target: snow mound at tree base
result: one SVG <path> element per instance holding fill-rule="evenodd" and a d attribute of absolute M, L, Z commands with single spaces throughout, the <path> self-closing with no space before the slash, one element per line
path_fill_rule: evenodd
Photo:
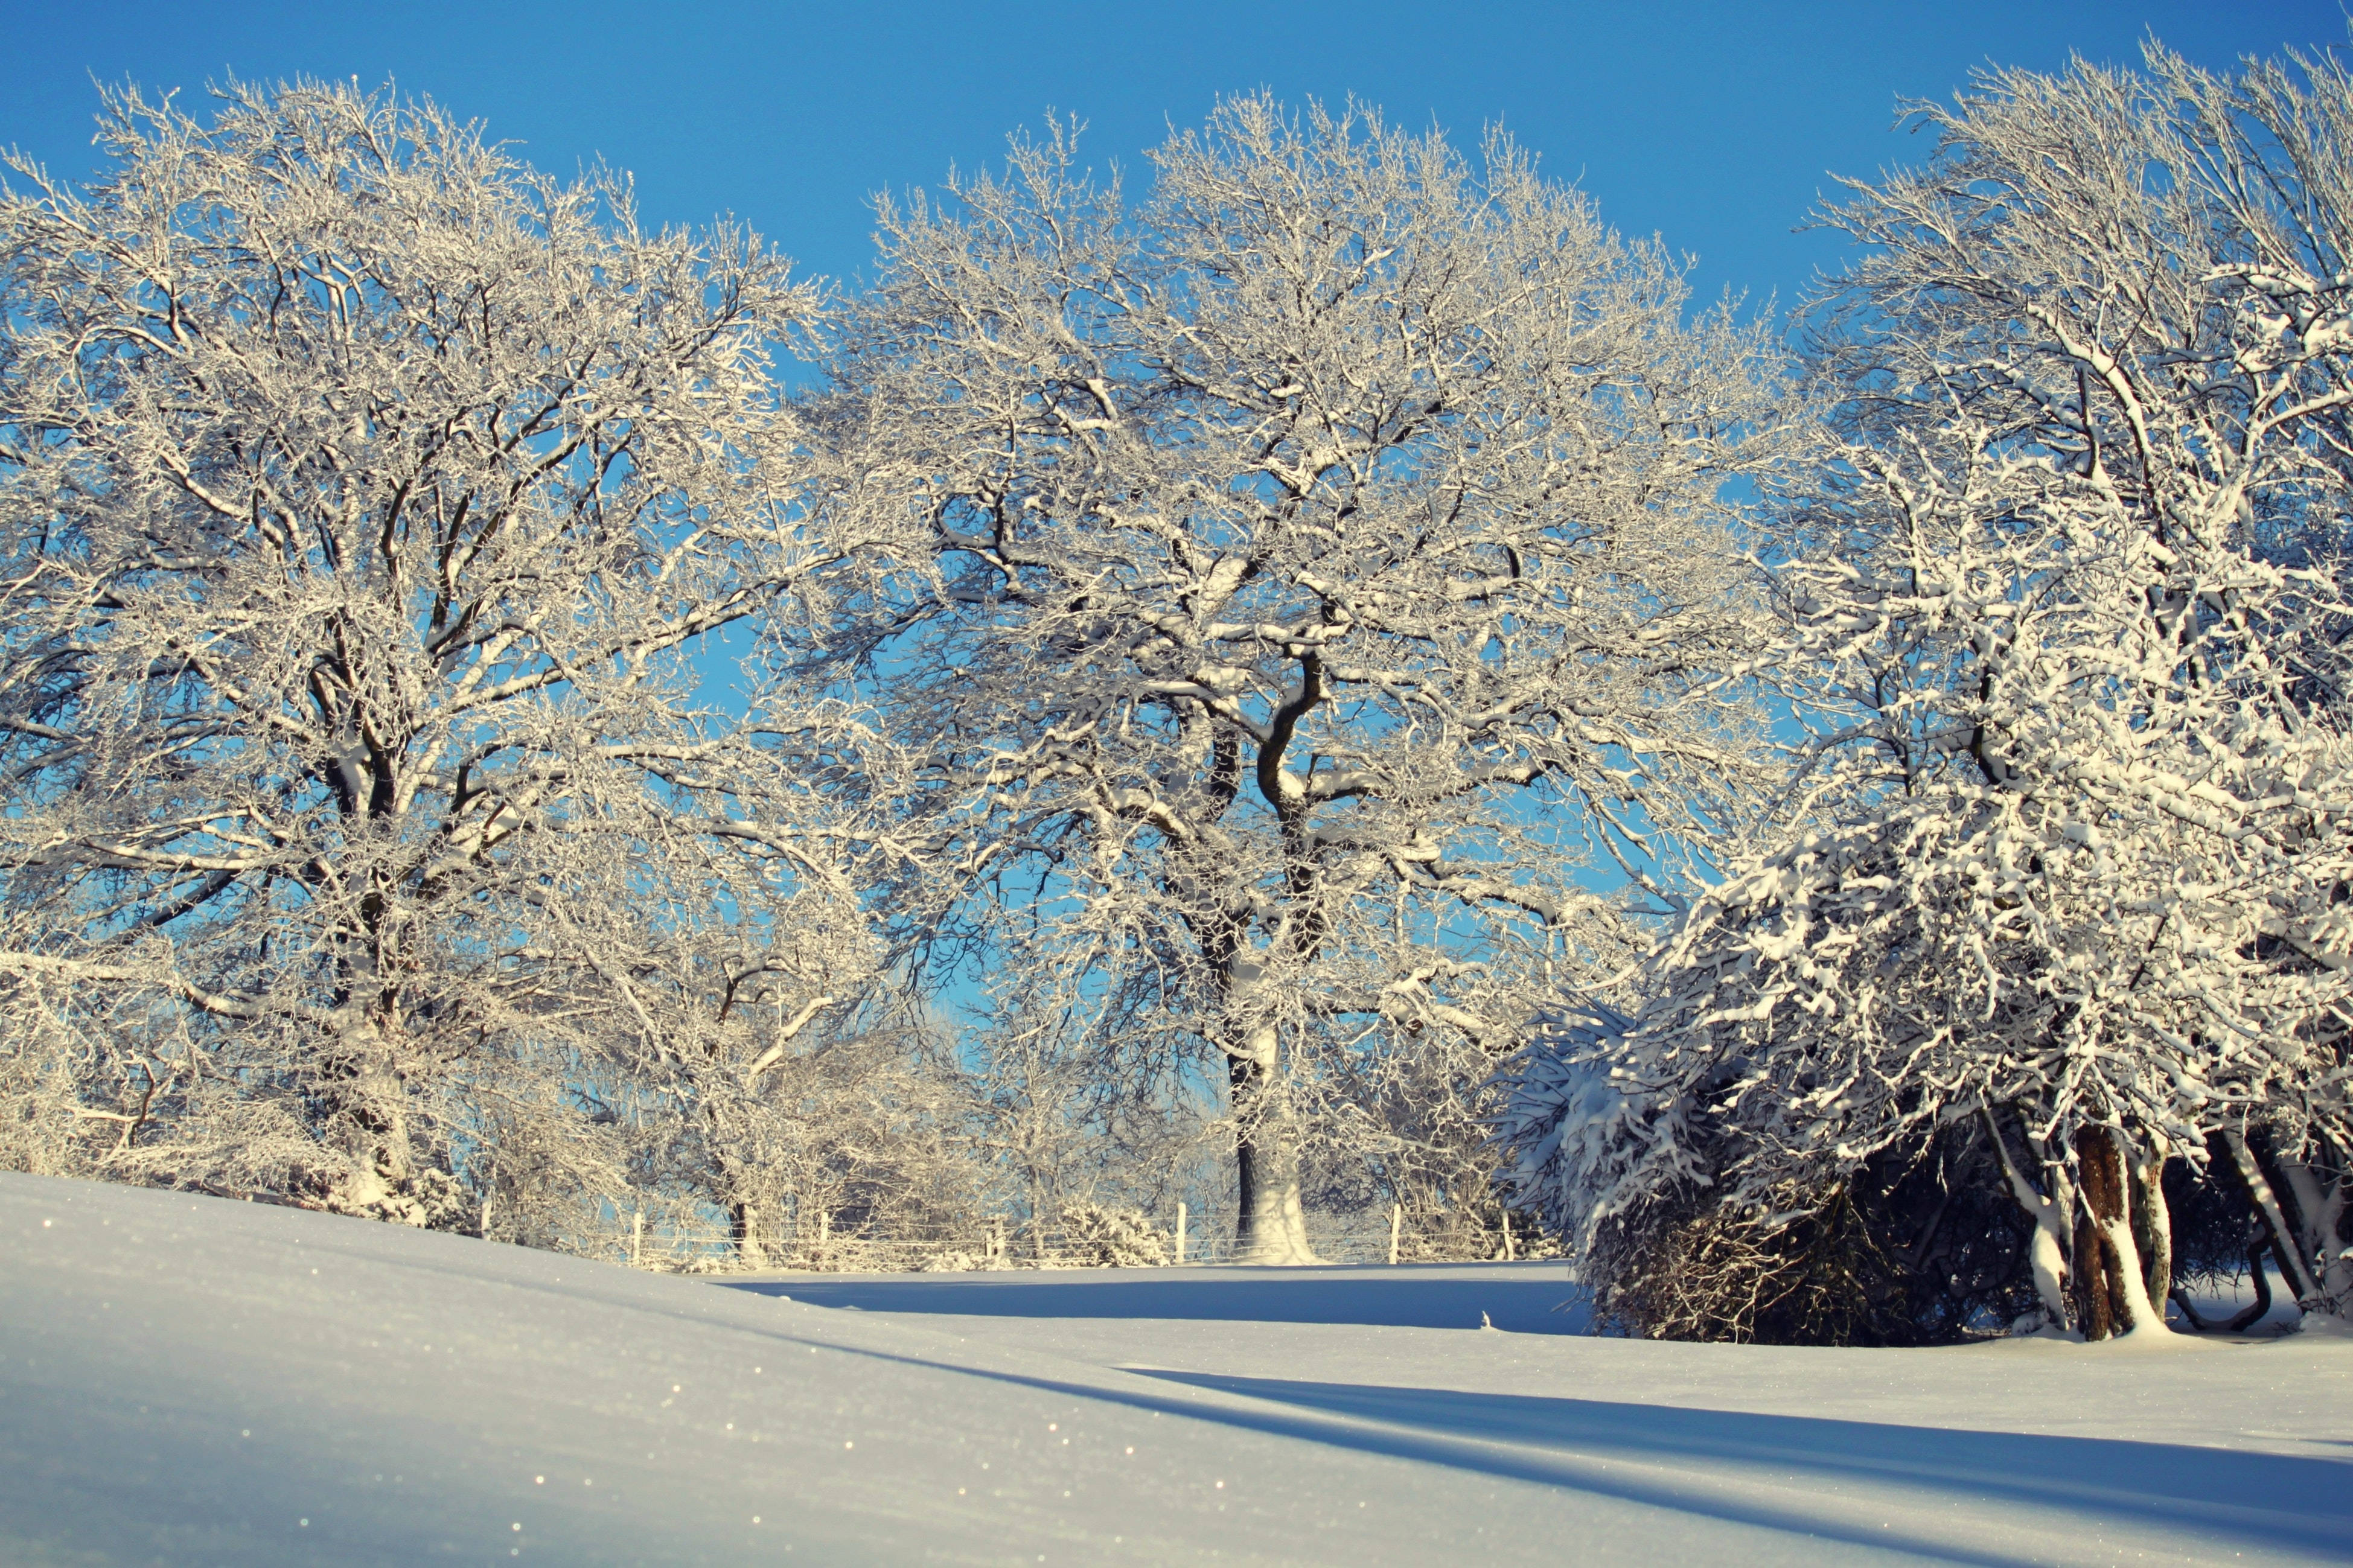
<path fill-rule="evenodd" d="M 1050 1299 L 1000 1316 L 841 1310 L 359 1220 L 85 1184 L 0 1174 L 0 1560 L 12 1563 L 1398 1563 L 1651 1559 L 1817 1563 L 1917 1555 L 1971 1561 L 2345 1561 L 2353 1518 L 2353 1341 L 2314 1335 L 2155 1360 L 2027 1342 L 1939 1352 L 1778 1351 L 1347 1322 L 1229 1321 L 1058 1314 Z"/>

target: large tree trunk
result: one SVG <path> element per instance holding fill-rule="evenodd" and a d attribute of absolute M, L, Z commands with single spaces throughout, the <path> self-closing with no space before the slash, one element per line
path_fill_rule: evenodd
<path fill-rule="evenodd" d="M 2225 1131 L 2214 1134 L 2268 1233 L 2285 1280 L 2300 1304 L 2320 1300 L 2319 1281 L 2299 1226 L 2289 1217 L 2283 1195 L 2272 1179 L 2274 1163 L 2262 1161 L 2242 1132 Z"/>
<path fill-rule="evenodd" d="M 759 1233 L 760 1214 L 757 1205 L 752 1203 L 738 1201 L 728 1206 L 731 1239 L 739 1263 L 746 1268 L 766 1268 L 767 1258 L 765 1247 Z"/>
<path fill-rule="evenodd" d="M 2110 1129 L 2088 1125 L 2077 1134 L 2076 1146 L 2080 1202 L 2075 1237 L 2076 1289 L 2079 1322 L 2087 1342 L 2145 1331 L 2166 1331 L 2161 1314 L 2149 1297 L 2147 1273 L 2134 1233 L 2132 1168 L 2121 1136 Z"/>
<path fill-rule="evenodd" d="M 1229 1058 L 1229 1078 L 1237 1130 L 1238 1216 L 1236 1262 L 1258 1265 L 1300 1266 L 1322 1263 L 1306 1238 L 1295 1136 L 1279 1095 L 1277 1049 L 1274 1029 L 1268 1027 L 1252 1032 L 1250 1055 Z"/>
<path fill-rule="evenodd" d="M 2344 1233 L 2348 1202 L 2346 1176 L 2328 1171 L 2331 1151 L 2324 1144 L 2316 1151 L 2321 1161 L 2289 1161 L 2258 1149 L 2256 1156 L 2277 1194 L 2307 1285 L 2299 1292 L 2299 1304 L 2305 1310 L 2342 1314 L 2353 1309 L 2353 1248 L 2348 1248 Z"/>
<path fill-rule="evenodd" d="M 2038 1190 L 2023 1172 L 1990 1107 L 1981 1111 L 1987 1131 L 1996 1150 L 2011 1194 L 2034 1226 L 2029 1244 L 2029 1260 L 2047 1326 L 2063 1331 L 2075 1321 L 2071 1293 L 2070 1245 L 2067 1215 L 2073 1205 L 2073 1194 L 2063 1186 L 2048 1195 Z M 2063 1184 L 2063 1173 L 2053 1167 L 2048 1179 Z"/>
<path fill-rule="evenodd" d="M 2134 1240 L 2141 1255 L 2147 1296 L 2162 1323 L 2164 1306 L 2173 1289 L 2173 1257 L 2169 1208 L 2162 1185 L 2166 1157 L 2149 1152 L 2128 1161 L 2129 1195 Z"/>
<path fill-rule="evenodd" d="M 2353 1316 L 2353 1245 L 2348 1245 L 2348 1218 L 2353 1218 L 2353 1178 L 2347 1175 L 2340 1159 L 2334 1175 L 2325 1174 L 2317 1163 L 2290 1164 L 2285 1173 L 2297 1195 L 2310 1255 L 2309 1268 L 2317 1276 L 2318 1295 L 2312 1308 L 2340 1316 Z"/>

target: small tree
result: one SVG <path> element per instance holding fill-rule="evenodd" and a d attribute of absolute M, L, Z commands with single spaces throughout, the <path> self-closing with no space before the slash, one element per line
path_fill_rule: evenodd
<path fill-rule="evenodd" d="M 2308 1307 L 2345 1302 L 2345 1163 L 2353 1129 L 2346 1014 L 2353 795 L 2343 700 L 2345 607 L 2328 553 L 2353 494 L 2353 79 L 2331 61 L 2211 76 L 2152 46 L 2147 78 L 2077 64 L 2061 77 L 2002 71 L 1951 109 L 1921 110 L 1944 139 L 1929 169 L 1864 187 L 1831 218 L 1873 248 L 1819 309 L 1815 349 L 1836 432 L 1801 505 L 1779 663 L 1799 672 L 1815 736 L 1797 757 L 1783 841 L 1715 888 L 1651 961 L 1640 1012 L 1576 1029 L 1530 1064 L 1512 1138 L 1528 1181 L 1588 1244 L 1704 1186 L 1712 1209 L 1774 1232 L 1876 1157 L 1975 1131 L 2032 1228 L 2031 1262 L 2048 1319 L 2100 1336 L 2158 1325 L 2172 1274 L 2161 1168 L 2222 1149 L 2270 1220 Z"/>
<path fill-rule="evenodd" d="M 901 937 L 925 964 L 986 952 L 1027 1016 L 1059 1016 L 1108 1064 L 1205 1052 L 1231 1089 L 1244 1258 L 1309 1261 L 1299 1186 L 1300 1138 L 1324 1112 L 1378 1101 L 1387 1065 L 1459 1049 L 1475 1085 L 1552 983 L 1623 942 L 1615 907 L 1585 881 L 1597 864 L 1657 900 L 1670 897 L 1679 858 L 1730 819 L 1721 787 L 1746 766 L 1747 717 L 1712 678 L 1750 648 L 1757 608 L 1717 490 L 1756 457 L 1739 437 L 1767 409 L 1759 340 L 1718 314 L 1687 324 L 1680 272 L 1657 247 L 1624 244 L 1500 136 L 1474 171 L 1440 136 L 1408 137 L 1363 111 L 1293 117 L 1263 97 L 1233 100 L 1155 153 L 1153 192 L 1136 209 L 1081 172 L 1067 132 L 1016 143 L 1006 173 L 952 184 L 945 202 L 883 203 L 878 281 L 836 320 L 821 418 L 843 465 L 839 524 L 865 542 L 833 638 L 812 657 L 880 698 L 893 736 L 922 742 L 891 792 L 933 836 L 938 900 L 902 911 Z"/>
<path fill-rule="evenodd" d="M 619 1133 L 672 1117 L 704 1152 L 703 1201 L 742 1208 L 745 1106 L 796 1030 L 848 1018 L 875 970 L 839 836 L 840 756 L 860 732 L 838 709 L 778 710 L 754 726 L 696 706 L 689 650 L 723 626 L 777 612 L 813 562 L 793 512 L 794 426 L 766 373 L 771 345 L 810 305 L 777 258 L 744 232 L 645 234 L 617 177 L 563 185 L 527 170 L 436 109 L 337 87 L 231 88 L 210 125 L 127 91 L 106 99 L 107 178 L 78 192 L 16 160 L 26 190 L 0 199 L 0 979 L 8 1160 L 253 1193 L 418 1223 L 473 1226 L 488 1196 L 508 1235 L 551 1236 L 550 1191 L 593 1207 L 648 1156 Z"/>

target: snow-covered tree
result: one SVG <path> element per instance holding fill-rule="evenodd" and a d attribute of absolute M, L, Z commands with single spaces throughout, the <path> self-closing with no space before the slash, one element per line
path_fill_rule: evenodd
<path fill-rule="evenodd" d="M 1240 1255 L 1261 1262 L 1310 1260 L 1298 1183 L 1303 1137 L 1366 1125 L 1393 1065 L 1448 1060 L 1454 1082 L 1475 1086 L 1559 977 L 1626 943 L 1619 909 L 1586 880 L 1597 864 L 1654 900 L 1672 898 L 1681 858 L 1731 818 L 1725 784 L 1745 775 L 1749 717 L 1715 679 L 1751 649 L 1758 606 L 1718 491 L 1757 451 L 1742 437 L 1767 409 L 1760 342 L 1721 312 L 1687 321 L 1681 271 L 1659 248 L 1622 242 L 1501 136 L 1475 169 L 1437 135 L 1409 137 L 1364 111 L 1293 115 L 1260 96 L 1230 101 L 1154 153 L 1152 190 L 1137 206 L 1080 169 L 1068 129 L 1015 144 L 1006 171 L 952 183 L 944 198 L 882 204 L 877 280 L 834 323 L 828 394 L 811 405 L 841 463 L 836 526 L 861 541 L 834 637 L 813 659 L 877 701 L 912 762 L 892 792 L 929 834 L 941 898 L 899 910 L 908 949 L 934 968 L 981 954 L 1022 1020 L 1052 1019 L 1112 1072 L 1145 1078 L 1192 1060 L 1228 1082 L 1239 1151 Z"/>
<path fill-rule="evenodd" d="M 731 624 L 782 616 L 813 560 L 795 507 L 795 426 L 767 371 L 772 346 L 812 304 L 754 236 L 641 231 L 618 177 L 564 184 L 534 174 L 436 109 L 335 85 L 227 90 L 210 124 L 128 91 L 108 96 L 101 137 L 111 172 L 78 190 L 21 160 L 0 207 L 0 1052 L 6 1162 L 204 1185 L 407 1220 L 544 1236 L 565 1205 L 612 1211 L 651 1155 L 622 1134 L 655 1121 L 691 1144 L 706 1202 L 757 1228 L 760 1091 L 786 1057 L 851 1016 L 878 963 L 839 831 L 863 730 L 840 708 L 764 700 L 755 722 L 700 706 L 691 652 Z"/>
<path fill-rule="evenodd" d="M 2095 1337 L 2158 1325 L 2171 1272 L 2161 1167 L 2220 1152 L 2267 1222 L 2306 1305 L 2342 1307 L 2353 1284 L 2343 1226 L 2353 1121 L 2347 1016 L 2353 816 L 2342 643 L 2349 623 L 2336 560 L 2353 488 L 2353 79 L 2334 61 L 2296 60 L 2216 77 L 2152 47 L 2147 71 L 2001 72 L 1926 120 L 1942 140 L 1928 167 L 1865 187 L 1830 216 L 1870 248 L 1816 310 L 1814 350 L 1834 416 L 1812 493 L 1796 509 L 1779 667 L 1796 676 L 1812 735 L 1796 759 L 1782 842 L 1715 887 L 1648 963 L 1641 1005 L 1626 1016 L 1574 1012 L 1521 1066 L 1507 1137 L 1522 1184 L 1592 1248 L 1683 1192 L 1767 1233 L 1813 1207 L 1872 1158 L 1975 1127 L 2031 1225 L 2031 1262 L 2049 1318 Z"/>

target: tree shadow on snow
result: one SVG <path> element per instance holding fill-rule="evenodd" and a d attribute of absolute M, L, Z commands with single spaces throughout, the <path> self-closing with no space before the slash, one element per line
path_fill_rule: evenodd
<path fill-rule="evenodd" d="M 1129 1367 L 1130 1376 L 1181 1385 L 1211 1396 L 1065 1381 L 859 1349 L 860 1354 L 1171 1415 L 1641 1504 L 1747 1526 L 1952 1563 L 2004 1567 L 2097 1556 L 2112 1527 L 2154 1528 L 2222 1553 L 2353 1562 L 2353 1462 L 2111 1439 L 1983 1432 L 1588 1400 L 1256 1378 Z M 1865 1488 L 1889 1488 L 1888 1508 L 1873 1512 Z M 1970 1502 L 1991 1505 L 1971 1518 L 1958 1511 Z"/>
<path fill-rule="evenodd" d="M 2035 1505 L 2086 1517 L 2187 1527 L 2232 1545 L 2353 1561 L 2353 1462 L 2114 1439 L 1962 1430 L 1567 1398 L 1278 1380 L 1135 1368 L 1137 1374 L 1362 1422 L 1499 1444 L 1726 1467 L 1746 1479 L 1814 1486 L 1873 1481 L 1967 1498 Z M 2090 1537 L 2053 1543 L 2063 1557 L 2093 1546 Z M 1949 1550 L 1907 1542 L 1906 1549 L 1950 1556 Z M 1858 1531 L 1857 1540 L 1886 1542 L 1886 1535 Z"/>

